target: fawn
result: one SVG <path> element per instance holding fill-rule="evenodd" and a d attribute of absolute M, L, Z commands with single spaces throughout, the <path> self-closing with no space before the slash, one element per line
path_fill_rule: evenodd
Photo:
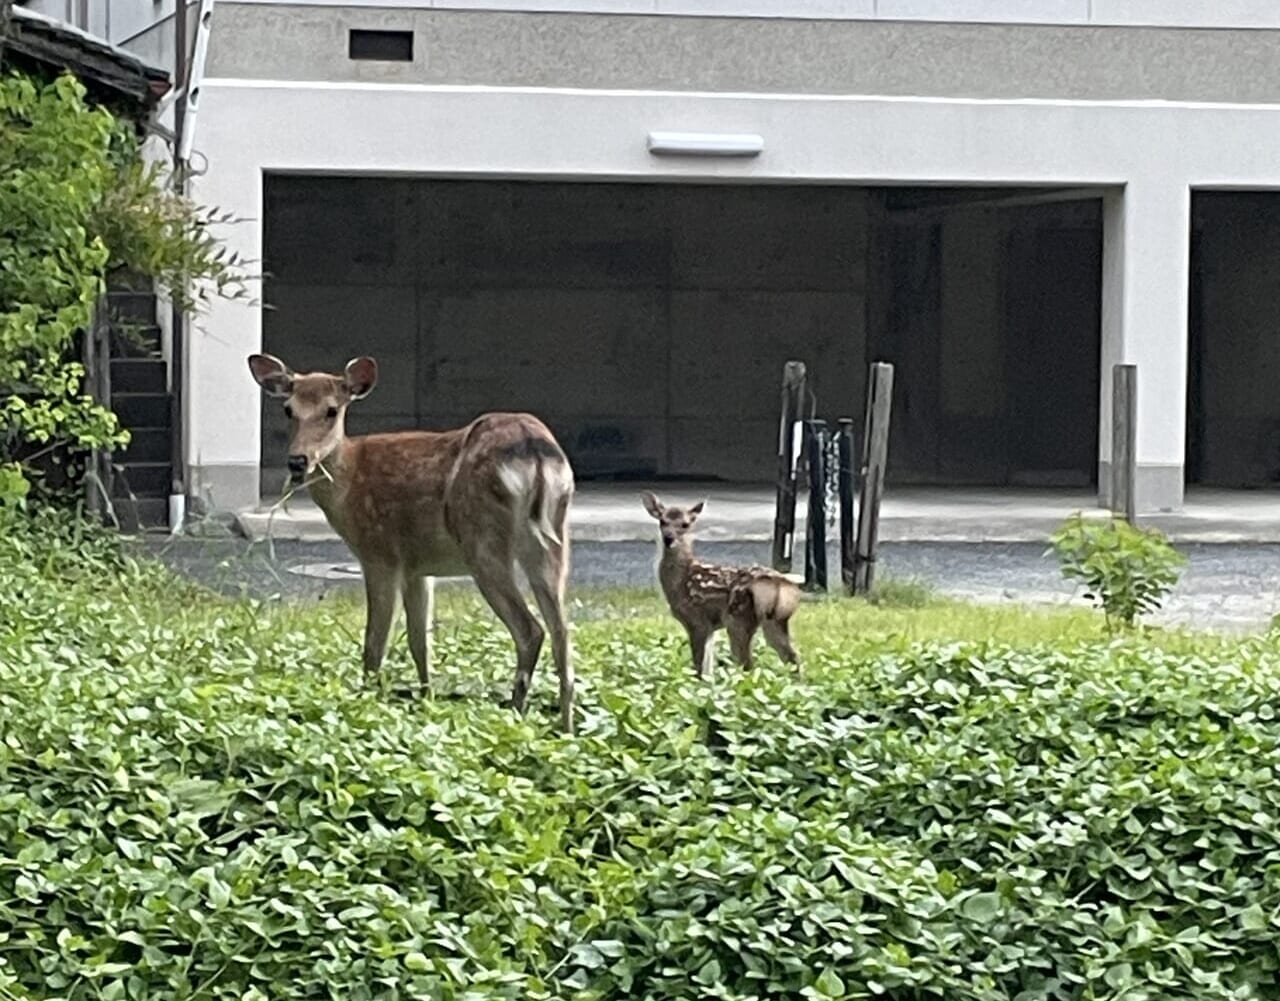
<path fill-rule="evenodd" d="M 789 633 L 789 622 L 802 600 L 799 586 L 781 574 L 762 566 L 730 567 L 701 562 L 694 558 L 691 530 L 705 506 L 704 501 L 687 508 L 664 505 L 654 493 L 646 491 L 641 494 L 645 510 L 660 523 L 660 555 L 657 575 L 672 613 L 688 632 L 694 671 L 703 678 L 714 660 L 714 634 L 723 627 L 728 631 L 733 658 L 746 670 L 752 667 L 751 647 L 756 631 L 762 627 L 766 640 L 784 662 L 799 667 L 798 656 Z"/>
<path fill-rule="evenodd" d="M 424 694 L 429 684 L 431 608 L 425 577 L 468 573 L 516 642 L 517 664 L 511 704 L 523 714 L 544 637 L 544 629 L 530 613 L 517 582 L 516 564 L 523 568 L 548 631 L 559 676 L 561 724 L 568 733 L 573 729 L 574 680 L 564 605 L 569 558 L 568 513 L 575 486 L 570 463 L 546 425 L 529 413 L 484 413 L 464 427 L 442 432 L 415 431 L 347 437 L 344 422 L 348 405 L 370 394 L 378 378 L 373 358 L 353 358 L 342 375 L 292 372 L 279 358 L 256 353 L 247 359 L 252 375 L 269 395 L 282 398 L 290 424 L 288 467 L 293 484 L 305 484 L 331 526 L 349 546 L 363 569 L 367 602 L 363 663 L 366 680 L 378 672 L 385 654 L 398 591 L 405 609 L 409 643 Z"/>

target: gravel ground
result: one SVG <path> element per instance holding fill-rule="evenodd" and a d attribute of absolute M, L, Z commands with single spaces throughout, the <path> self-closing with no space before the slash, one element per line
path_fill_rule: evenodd
<path fill-rule="evenodd" d="M 275 542 L 274 546 L 237 539 L 175 539 L 149 538 L 140 544 L 175 570 L 226 593 L 299 598 L 316 597 L 336 589 L 359 588 L 360 578 L 349 553 L 341 543 Z M 1060 578 L 1055 561 L 1043 557 L 1044 547 L 1037 544 L 885 543 L 879 559 L 884 578 L 924 582 L 939 593 L 985 602 L 1064 603 L 1073 599 L 1073 588 Z M 1191 560 L 1179 587 L 1158 619 L 1167 623 L 1237 632 L 1265 629 L 1280 606 L 1280 545 L 1194 545 L 1181 547 Z M 655 547 L 647 543 L 581 543 L 573 547 L 572 586 L 580 588 L 608 586 L 653 586 Z M 763 562 L 768 559 L 768 545 L 756 543 L 704 543 L 698 550 L 705 559 L 740 563 Z M 835 552 L 828 558 L 834 581 L 839 581 Z"/>

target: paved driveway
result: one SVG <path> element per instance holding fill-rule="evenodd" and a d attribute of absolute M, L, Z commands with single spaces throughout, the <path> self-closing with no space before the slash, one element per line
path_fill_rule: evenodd
<path fill-rule="evenodd" d="M 284 541 L 251 543 L 241 539 L 155 538 L 141 544 L 172 568 L 225 592 L 269 596 L 314 596 L 337 589 L 358 588 L 361 580 L 348 552 L 341 543 Z M 1072 588 L 1060 578 L 1055 561 L 1043 557 L 1043 545 L 1022 543 L 886 543 L 881 550 L 881 567 L 886 578 L 919 580 L 944 594 L 975 600 L 1061 603 L 1072 599 Z M 1234 631 L 1264 629 L 1280 607 L 1280 545 L 1183 545 L 1191 561 L 1180 585 L 1160 618 L 1165 622 Z M 572 586 L 653 586 L 655 545 L 637 542 L 578 542 L 573 547 Z M 712 543 L 704 543 L 699 551 L 707 559 L 744 563 L 767 561 L 769 547 L 764 543 Z M 833 552 L 829 565 L 837 568 Z"/>

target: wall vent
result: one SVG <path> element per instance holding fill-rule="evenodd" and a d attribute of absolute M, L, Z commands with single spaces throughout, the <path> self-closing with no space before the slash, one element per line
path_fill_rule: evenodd
<path fill-rule="evenodd" d="M 349 58 L 355 60 L 412 62 L 413 58 L 413 31 L 357 29 L 349 29 Z"/>

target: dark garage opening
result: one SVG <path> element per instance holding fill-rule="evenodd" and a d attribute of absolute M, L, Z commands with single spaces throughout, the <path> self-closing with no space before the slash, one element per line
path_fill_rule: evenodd
<path fill-rule="evenodd" d="M 1100 203 L 1004 204 L 1008 193 L 817 186 L 664 184 L 270 176 L 266 178 L 264 347 L 299 369 L 338 369 L 348 357 L 368 352 L 381 362 L 381 385 L 350 412 L 350 431 L 457 426 L 488 409 L 528 409 L 543 417 L 568 449 L 579 477 L 686 478 L 763 482 L 773 475 L 780 373 L 787 358 L 806 361 L 820 416 L 861 416 L 867 363 L 881 358 L 898 367 L 890 477 L 898 482 L 1081 485 L 1096 479 L 1101 231 Z M 277 400 L 264 403 L 263 463 L 268 491 L 284 458 L 286 428 Z"/>
<path fill-rule="evenodd" d="M 889 469 L 897 482 L 1078 488 L 1096 484 L 1098 462 L 1103 224 L 1101 198 L 1066 197 L 1058 202 L 1043 192 L 890 189 L 873 205 L 870 242 L 869 349 L 874 358 L 896 363 Z"/>
<path fill-rule="evenodd" d="M 1196 485 L 1238 488 L 1261 488 L 1280 484 L 1280 337 L 1276 330 L 1280 310 L 1280 195 L 1271 192 L 1193 192 L 1192 213 L 1187 430 L 1187 481 Z"/>

